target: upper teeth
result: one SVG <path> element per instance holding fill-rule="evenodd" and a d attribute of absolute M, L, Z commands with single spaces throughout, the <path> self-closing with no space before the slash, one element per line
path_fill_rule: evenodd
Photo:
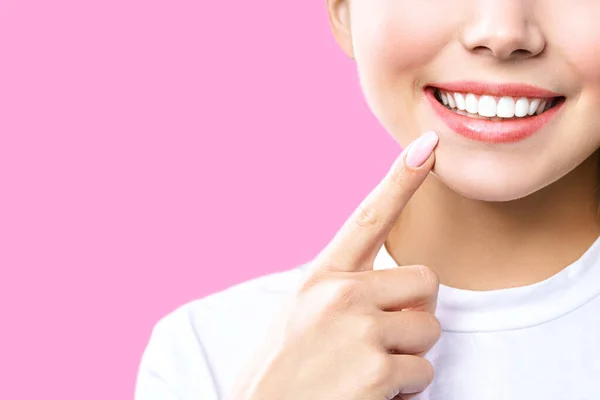
<path fill-rule="evenodd" d="M 501 97 L 496 97 L 488 95 L 479 96 L 474 94 L 454 93 L 439 91 L 443 104 L 452 109 L 457 108 L 472 114 L 478 114 L 484 117 L 499 117 L 504 118 L 523 117 L 530 116 L 541 113 L 550 107 L 551 103 L 550 99 L 531 98 L 524 97 L 516 98 L 507 96 Z"/>

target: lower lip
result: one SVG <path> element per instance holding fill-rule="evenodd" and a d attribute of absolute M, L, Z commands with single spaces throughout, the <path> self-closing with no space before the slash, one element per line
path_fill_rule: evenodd
<path fill-rule="evenodd" d="M 458 114 L 450 110 L 440 103 L 435 97 L 433 88 L 426 88 L 425 95 L 432 105 L 434 110 L 441 119 L 455 132 L 473 140 L 491 143 L 501 143 L 516 142 L 531 136 L 535 133 L 543 128 L 552 118 L 556 116 L 564 103 L 564 100 L 541 114 L 528 117 L 509 119 L 505 121 L 494 121 L 472 118 Z"/>

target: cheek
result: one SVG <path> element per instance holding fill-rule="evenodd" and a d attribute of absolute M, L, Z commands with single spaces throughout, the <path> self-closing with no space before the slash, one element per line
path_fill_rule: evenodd
<path fill-rule="evenodd" d="M 369 36 L 363 37 L 369 41 L 364 43 L 364 48 L 368 49 L 363 60 L 374 69 L 379 69 L 397 74 L 421 68 L 429 63 L 439 52 L 443 44 L 443 35 L 433 35 L 415 27 L 401 25 L 388 22 L 377 27 L 370 32 Z"/>
<path fill-rule="evenodd" d="M 547 8 L 555 15 L 569 15 L 558 22 L 556 18 L 550 18 L 550 14 L 546 18 L 552 26 L 547 27 L 548 33 L 548 40 L 557 52 L 568 64 L 571 72 L 575 73 L 575 83 L 583 93 L 592 89 L 597 92 L 600 85 L 600 23 L 598 17 L 600 13 L 600 2 L 596 0 L 581 0 L 583 4 L 579 9 L 568 5 L 568 10 L 560 11 L 565 5 L 563 1 L 556 0 L 557 4 Z"/>
<path fill-rule="evenodd" d="M 591 38 L 586 38 L 587 42 L 582 41 L 575 44 L 572 51 L 573 55 L 573 59 L 577 60 L 577 68 L 583 85 L 589 84 L 596 87 L 600 85 L 600 41 L 596 40 L 592 41 Z M 600 29 L 597 34 L 600 39 Z"/>
<path fill-rule="evenodd" d="M 561 54 L 568 63 L 576 88 L 579 92 L 576 96 L 572 114 L 573 118 L 569 120 L 569 127 L 575 132 L 582 132 L 578 134 L 573 134 L 569 136 L 575 143 L 579 143 L 581 148 L 589 149 L 598 147 L 600 140 L 600 98 L 600 39 L 600 25 L 596 19 L 581 15 L 578 20 L 559 27 L 563 34 L 556 38 L 554 43 Z M 595 6 L 596 14 L 600 15 L 600 1 L 599 5 Z"/>
<path fill-rule="evenodd" d="M 394 2 L 383 0 L 371 0 L 369 10 L 358 10 L 360 18 L 353 22 L 354 49 L 360 83 L 364 95 L 371 110 L 383 126 L 395 137 L 397 128 L 402 126 L 404 130 L 411 129 L 411 124 L 416 123 L 415 119 L 410 117 L 418 103 L 414 100 L 422 93 L 415 89 L 432 73 L 428 71 L 434 63 L 434 59 L 443 55 L 444 49 L 451 42 L 456 23 L 450 20 L 432 19 L 431 15 L 438 16 L 445 13 L 432 13 L 425 7 L 409 7 L 409 2 L 401 0 Z M 377 7 L 372 5 L 385 3 L 387 7 Z"/>
<path fill-rule="evenodd" d="M 352 21 L 355 55 L 357 63 L 367 74 L 378 73 L 373 78 L 392 83 L 404 73 L 423 68 L 434 58 L 439 56 L 444 46 L 451 41 L 453 21 L 440 18 L 444 13 L 432 9 L 434 2 L 427 2 L 417 7 L 411 2 L 403 0 L 373 0 L 366 2 L 357 2 L 361 5 L 353 10 L 353 15 L 359 15 Z"/>
<path fill-rule="evenodd" d="M 594 27 L 594 30 L 587 31 L 595 33 L 592 36 L 582 35 L 578 38 L 577 36 L 571 37 L 568 43 L 563 43 L 564 53 L 572 66 L 572 70 L 576 72 L 579 86 L 583 92 L 593 89 L 599 97 L 600 93 L 597 93 L 600 89 L 600 40 L 594 38 L 600 38 L 600 29 Z"/>

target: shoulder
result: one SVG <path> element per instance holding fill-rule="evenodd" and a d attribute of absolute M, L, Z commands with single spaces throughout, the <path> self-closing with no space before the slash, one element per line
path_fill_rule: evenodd
<path fill-rule="evenodd" d="M 141 361 L 136 393 L 143 393 L 144 388 L 159 384 L 166 387 L 174 393 L 173 398 L 188 398 L 220 399 L 219 393 L 231 385 L 240 370 L 249 359 L 263 338 L 284 301 L 300 283 L 305 272 L 307 263 L 296 268 L 282 272 L 269 274 L 235 285 L 221 291 L 183 305 L 172 311 L 160 319 L 155 325 Z M 145 397 L 140 394 L 135 400 L 155 399 L 156 397 Z M 157 392 L 156 388 L 152 387 L 150 391 Z"/>

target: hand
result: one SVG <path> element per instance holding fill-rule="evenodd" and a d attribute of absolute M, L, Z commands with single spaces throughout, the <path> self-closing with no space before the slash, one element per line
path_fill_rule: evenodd
<path fill-rule="evenodd" d="M 285 306 L 273 326 L 266 341 L 244 373 L 239 377 L 229 398 L 235 400 L 374 400 L 407 399 L 422 391 L 433 381 L 433 367 L 423 356 L 439 339 L 441 328 L 434 315 L 439 285 L 436 274 L 429 268 L 418 265 L 373 271 L 373 261 L 405 205 L 425 179 L 434 162 L 433 148 L 437 145 L 437 137 L 433 132 L 422 136 L 405 149 L 385 177 L 361 204 L 328 245 L 309 265 L 309 274 Z"/>

